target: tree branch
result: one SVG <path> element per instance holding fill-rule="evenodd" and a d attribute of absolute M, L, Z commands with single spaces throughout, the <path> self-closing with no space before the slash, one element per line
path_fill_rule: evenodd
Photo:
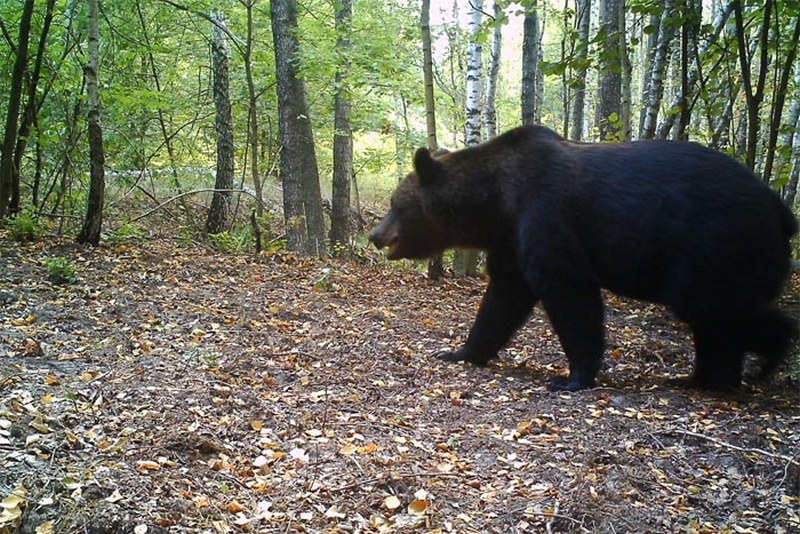
<path fill-rule="evenodd" d="M 678 429 L 663 430 L 659 433 L 665 434 L 676 433 L 705 440 L 713 443 L 719 446 L 739 452 L 748 453 L 753 453 L 787 462 L 788 464 L 792 464 L 800 467 L 800 462 L 795 458 L 779 454 L 769 452 L 759 448 L 747 447 L 740 447 L 710 436 L 686 430 Z"/>
<path fill-rule="evenodd" d="M 130 224 L 134 223 L 151 215 L 168 204 L 189 195 L 207 192 L 219 192 L 242 193 L 246 194 L 254 198 L 257 202 L 261 202 L 255 195 L 249 191 L 242 189 L 224 189 L 207 188 L 203 189 L 198 189 L 181 193 L 162 202 L 155 207 L 127 222 Z"/>
<path fill-rule="evenodd" d="M 238 52 L 243 56 L 245 55 L 245 47 L 244 42 L 224 25 L 213 19 L 210 15 L 175 2 L 171 0 L 157 0 L 177 9 L 192 14 L 209 22 L 218 28 L 230 38 L 236 47 Z"/>

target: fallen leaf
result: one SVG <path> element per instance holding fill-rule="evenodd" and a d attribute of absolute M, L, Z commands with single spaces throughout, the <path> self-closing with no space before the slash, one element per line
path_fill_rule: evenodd
<path fill-rule="evenodd" d="M 161 469 L 161 465 L 157 462 L 151 461 L 137 461 L 137 469 L 142 472 L 151 471 L 156 471 Z"/>
<path fill-rule="evenodd" d="M 416 499 L 409 504 L 408 509 L 409 513 L 416 514 L 424 514 L 428 510 L 430 505 L 430 501 L 424 500 Z"/>
<path fill-rule="evenodd" d="M 402 506 L 401 502 L 397 496 L 392 495 L 384 498 L 384 505 L 387 509 L 391 510 L 395 510 Z"/>
<path fill-rule="evenodd" d="M 237 513 L 245 511 L 245 507 L 241 504 L 234 500 L 235 501 L 232 501 L 228 504 L 227 509 L 229 513 Z"/>

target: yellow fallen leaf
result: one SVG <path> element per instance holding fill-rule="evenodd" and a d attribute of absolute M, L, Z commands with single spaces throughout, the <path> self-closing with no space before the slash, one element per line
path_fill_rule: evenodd
<path fill-rule="evenodd" d="M 47 385 L 52 386 L 60 385 L 61 383 L 58 377 L 52 374 L 49 374 L 46 378 Z"/>
<path fill-rule="evenodd" d="M 364 453 L 373 453 L 378 451 L 378 445 L 374 443 L 370 443 L 370 444 L 358 448 L 358 452 L 363 454 Z"/>
<path fill-rule="evenodd" d="M 253 420 L 255 421 L 251 421 L 250 425 L 253 430 L 258 431 L 262 430 L 264 428 L 264 424 L 263 421 L 257 420 Z"/>
<path fill-rule="evenodd" d="M 4 509 L 10 509 L 14 508 L 19 507 L 19 505 L 26 502 L 26 496 L 28 491 L 23 488 L 17 488 L 9 495 L 0 502 L 0 506 Z"/>
<path fill-rule="evenodd" d="M 137 469 L 143 472 L 146 471 L 153 471 L 160 470 L 161 467 L 159 463 L 152 461 L 137 461 Z"/>
<path fill-rule="evenodd" d="M 55 525 L 53 521 L 47 521 L 39 525 L 35 530 L 35 534 L 49 534 L 53 533 L 55 529 Z"/>
<path fill-rule="evenodd" d="M 408 509 L 409 513 L 416 514 L 424 514 L 428 509 L 430 505 L 430 501 L 417 499 L 413 501 L 409 504 Z"/>
<path fill-rule="evenodd" d="M 0 526 L 10 523 L 14 522 L 22 516 L 22 511 L 19 507 L 11 508 L 9 509 L 3 508 L 0 514 Z"/>
<path fill-rule="evenodd" d="M 49 433 L 53 431 L 47 424 L 40 420 L 34 420 L 28 425 L 35 429 L 39 432 L 44 433 Z"/>
<path fill-rule="evenodd" d="M 234 500 L 229 503 L 227 507 L 228 512 L 233 513 L 237 513 L 241 512 L 245 510 L 245 507 L 241 504 Z"/>
<path fill-rule="evenodd" d="M 387 509 L 392 510 L 396 510 L 402 505 L 399 499 L 396 496 L 393 495 L 386 497 L 384 501 L 384 505 Z"/>
<path fill-rule="evenodd" d="M 339 449 L 339 453 L 343 455 L 350 455 L 356 452 L 357 448 L 354 444 L 350 443 L 348 443 Z"/>

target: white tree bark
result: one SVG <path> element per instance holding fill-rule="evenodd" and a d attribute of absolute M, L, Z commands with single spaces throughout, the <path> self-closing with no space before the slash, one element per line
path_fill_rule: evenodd
<path fill-rule="evenodd" d="M 658 114 L 663 97 L 664 85 L 664 78 L 666 71 L 670 43 L 675 33 L 670 20 L 674 13 L 675 0 L 665 0 L 663 13 L 661 18 L 655 55 L 653 61 L 648 94 L 648 98 L 641 138 L 650 139 L 654 137 L 657 125 Z"/>
<path fill-rule="evenodd" d="M 483 0 L 471 0 L 471 17 L 469 25 L 469 32 L 470 38 L 467 69 L 466 102 L 466 116 L 465 141 L 468 146 L 477 144 L 481 142 L 483 71 L 483 54 L 482 45 L 478 40 L 478 35 L 481 27 L 483 14 Z"/>
<path fill-rule="evenodd" d="M 497 135 L 497 121 L 496 98 L 497 87 L 499 80 L 500 65 L 502 46 L 502 26 L 496 23 L 493 34 L 493 39 L 491 57 L 491 61 L 487 83 L 487 88 L 485 118 L 487 139 L 491 139 Z M 499 19 L 502 13 L 502 7 L 499 2 L 494 1 L 494 10 L 495 22 Z"/>

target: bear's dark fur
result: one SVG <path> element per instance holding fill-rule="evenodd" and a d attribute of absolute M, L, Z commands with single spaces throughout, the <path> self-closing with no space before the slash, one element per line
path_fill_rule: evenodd
<path fill-rule="evenodd" d="M 652 141 L 611 144 L 587 144 L 568 141 L 545 127 L 520 127 L 484 144 L 433 157 L 423 148 L 415 154 L 414 168 L 393 194 L 390 211 L 369 238 L 379 247 L 388 247 L 388 258 L 426 258 L 453 247 L 487 250 L 489 284 L 465 345 L 455 352 L 439 354 L 442 359 L 484 365 L 494 357 L 526 320 L 535 304 L 540 300 L 569 360 L 570 377 L 551 380 L 551 389 L 571 391 L 594 387 L 604 350 L 602 288 L 638 299 L 667 305 L 693 329 L 696 354 L 692 384 L 706 389 L 730 389 L 740 385 L 745 351 L 762 355 L 764 375 L 774 369 L 786 354 L 796 326 L 794 321 L 771 305 L 783 286 L 789 268 L 791 236 L 797 232 L 797 221 L 774 192 L 734 159 L 695 143 Z"/>

